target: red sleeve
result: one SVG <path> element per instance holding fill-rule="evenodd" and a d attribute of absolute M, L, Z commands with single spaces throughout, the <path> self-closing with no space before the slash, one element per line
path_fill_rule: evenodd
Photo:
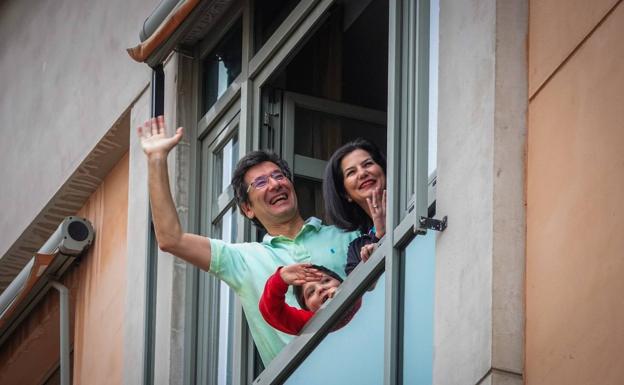
<path fill-rule="evenodd" d="M 280 273 L 281 266 L 267 281 L 259 303 L 259 309 L 263 317 L 267 323 L 276 329 L 289 334 L 297 335 L 310 318 L 315 314 L 311 311 L 299 309 L 288 305 L 285 301 L 285 295 L 288 289 L 288 285 L 282 279 Z"/>

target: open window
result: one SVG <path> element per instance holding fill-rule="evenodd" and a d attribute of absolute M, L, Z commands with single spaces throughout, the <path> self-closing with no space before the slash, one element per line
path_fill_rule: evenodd
<path fill-rule="evenodd" d="M 387 61 L 388 4 L 385 0 L 351 1 L 335 2 L 319 21 L 319 25 L 314 29 L 281 70 L 277 70 L 262 87 L 263 125 L 261 129 L 261 147 L 276 150 L 292 166 L 302 217 L 316 216 L 324 219 L 321 185 L 326 163 L 333 152 L 342 145 L 359 137 L 367 139 L 376 144 L 382 151 L 386 153 Z"/>
<path fill-rule="evenodd" d="M 333 152 L 345 143 L 361 136 L 375 143 L 388 157 L 388 233 L 371 259 L 357 268 L 342 285 L 341 292 L 306 325 L 305 333 L 295 339 L 264 369 L 251 342 L 239 304 L 228 288 L 203 273 L 197 273 L 189 311 L 195 322 L 194 334 L 188 338 L 189 383 L 207 383 L 220 385 L 302 383 L 296 378 L 307 378 L 322 365 L 325 379 L 340 370 L 332 353 L 342 355 L 341 366 L 369 362 L 363 376 L 371 384 L 391 382 L 410 373 L 401 371 L 403 359 L 411 354 L 431 354 L 398 347 L 412 346 L 402 324 L 433 316 L 431 284 L 415 302 L 407 300 L 406 290 L 411 290 L 405 271 L 420 271 L 433 283 L 433 272 L 418 266 L 431 266 L 436 236 L 430 232 L 424 237 L 415 237 L 426 232 L 419 220 L 435 214 L 435 168 L 427 155 L 435 152 L 435 114 L 435 77 L 430 69 L 430 34 L 430 1 L 372 0 L 250 0 L 236 2 L 209 36 L 192 48 L 193 57 L 183 57 L 179 69 L 195 74 L 185 78 L 195 107 L 189 111 L 196 133 L 194 147 L 195 181 L 198 197 L 192 209 L 202 234 L 231 241 L 259 240 L 261 235 L 236 211 L 229 179 L 234 163 L 244 154 L 255 149 L 273 149 L 291 164 L 302 217 L 314 216 L 324 219 L 321 185 L 325 164 Z M 348 325 L 335 333 L 328 333 L 344 312 L 363 294 L 363 307 Z M 418 337 L 426 344 L 433 332 L 431 327 Z M 413 259 L 425 252 L 427 261 Z M 347 350 L 338 354 L 336 344 Z M 325 366 L 329 357 L 335 366 Z"/>

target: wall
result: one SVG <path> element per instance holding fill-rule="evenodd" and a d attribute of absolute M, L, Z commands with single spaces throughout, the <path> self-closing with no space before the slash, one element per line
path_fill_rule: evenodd
<path fill-rule="evenodd" d="M 74 272 L 77 276 L 74 341 L 74 383 L 104 384 L 121 383 L 124 362 L 122 349 L 124 333 L 126 290 L 125 274 L 128 256 L 126 242 L 128 215 L 128 156 L 126 155 L 119 162 L 102 183 L 101 187 L 96 191 L 78 214 L 91 220 L 96 230 L 96 238 L 91 252 L 82 261 Z"/>
<path fill-rule="evenodd" d="M 448 228 L 437 236 L 436 245 L 433 384 L 523 384 L 523 305 L 524 227 L 524 150 L 525 146 L 527 89 L 526 49 L 528 5 L 526 1 L 461 1 L 441 0 L 440 5 L 438 133 L 437 217 L 448 216 Z"/>
<path fill-rule="evenodd" d="M 87 218 L 93 224 L 96 234 L 94 243 L 75 266 L 62 278 L 62 283 L 70 289 L 70 332 L 73 343 L 73 383 L 105 384 L 122 383 L 123 356 L 122 352 L 126 291 L 125 274 L 127 259 L 126 242 L 128 195 L 128 156 L 124 156 L 116 165 L 83 207 L 75 215 Z M 43 299 L 0 348 L 0 384 L 40 384 L 58 364 L 59 354 L 59 303 L 57 290 L 51 289 Z"/>
<path fill-rule="evenodd" d="M 74 1 L 70 0 L 21 0 L 0 2 L 0 80 L 3 90 L 0 96 L 1 138 L 0 164 L 6 165 L 1 170 L 0 203 L 3 219 L 0 223 L 0 257 L 4 254 L 105 134 L 121 116 L 148 83 L 150 74 L 149 68 L 130 59 L 124 49 L 138 43 L 138 33 L 144 20 L 157 5 L 159 0 Z"/>
<path fill-rule="evenodd" d="M 621 359 L 624 342 L 624 305 L 622 294 L 624 290 L 624 260 L 621 253 L 624 248 L 624 204 L 621 199 L 624 186 L 624 94 L 624 46 L 620 43 L 624 32 L 624 6 L 621 1 L 572 2 L 554 1 L 531 1 L 529 71 L 530 88 L 527 181 L 527 206 L 526 379 L 528 385 L 547 384 L 620 384 L 624 375 Z"/>

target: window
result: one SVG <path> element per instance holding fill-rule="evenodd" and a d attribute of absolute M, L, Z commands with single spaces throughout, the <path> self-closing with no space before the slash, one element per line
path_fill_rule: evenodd
<path fill-rule="evenodd" d="M 383 0 L 364 2 L 338 2 L 328 9 L 320 25 L 309 37 L 282 69 L 278 68 L 262 87 L 262 93 L 265 123 L 261 131 L 261 138 L 271 138 L 272 143 L 262 143 L 262 147 L 275 149 L 293 167 L 295 187 L 300 203 L 300 211 L 303 217 L 316 216 L 324 219 L 321 185 L 326 162 L 334 151 L 344 143 L 362 137 L 376 143 L 384 153 L 386 148 L 387 58 L 387 5 Z"/>
<path fill-rule="evenodd" d="M 199 199 L 193 209 L 199 219 L 201 233 L 231 241 L 256 240 L 259 236 L 237 212 L 229 182 L 233 166 L 241 155 L 258 148 L 272 149 L 286 159 L 292 167 L 302 215 L 324 217 L 321 184 L 326 160 L 340 145 L 359 136 L 375 142 L 388 157 L 388 231 L 387 235 L 371 259 L 357 268 L 343 284 L 340 293 L 308 324 L 306 334 L 298 337 L 256 378 L 261 369 L 236 299 L 226 286 L 201 273 L 195 290 L 197 331 L 194 363 L 190 383 L 245 384 L 301 383 L 322 372 L 325 379 L 336 377 L 352 364 L 361 369 L 363 360 L 369 359 L 365 377 L 371 384 L 411 378 L 426 378 L 431 368 L 427 361 L 414 373 L 401 362 L 431 355 L 432 323 L 419 334 L 412 334 L 402 326 L 412 322 L 425 322 L 432 317 L 434 234 L 413 238 L 426 232 L 419 220 L 435 211 L 435 164 L 428 160 L 428 152 L 435 155 L 435 116 L 428 111 L 435 111 L 435 71 L 430 71 L 430 61 L 435 64 L 436 51 L 430 55 L 429 2 L 400 0 L 326 1 L 304 0 L 256 2 L 244 2 L 225 24 L 229 26 L 215 44 L 202 43 L 196 51 L 195 69 L 199 77 L 195 101 L 198 105 L 196 162 Z M 333 323 L 363 295 L 363 306 L 347 326 L 330 334 Z M 415 290 L 408 277 L 424 273 L 429 285 L 414 298 L 403 294 Z M 326 366 L 326 360 L 339 352 L 342 367 Z M 423 342 L 419 349 L 413 341 Z"/>
<path fill-rule="evenodd" d="M 226 34 L 219 43 L 202 61 L 202 71 L 203 113 L 207 112 L 223 94 L 241 72 L 242 54 L 242 21 L 239 19 Z"/>
<path fill-rule="evenodd" d="M 363 296 L 363 303 L 374 303 L 376 291 L 383 292 L 384 302 L 378 310 L 384 314 L 384 339 L 376 352 L 380 354 L 377 361 L 365 366 L 373 371 L 361 383 L 376 383 L 415 378 L 430 379 L 432 352 L 433 282 L 434 234 L 414 239 L 415 233 L 425 234 L 419 220 L 435 212 L 435 196 L 429 193 L 429 182 L 435 184 L 435 164 L 428 168 L 430 91 L 429 82 L 429 3 L 425 1 L 358 2 L 356 11 L 349 2 L 334 2 L 323 17 L 322 23 L 300 48 L 289 62 L 271 76 L 263 91 L 264 124 L 262 138 L 269 147 L 280 149 L 283 156 L 291 162 L 295 171 L 298 195 L 304 195 L 308 206 L 301 208 L 319 214 L 318 187 L 314 183 L 328 155 L 352 135 L 350 127 L 358 127 L 356 134 L 366 136 L 386 148 L 386 140 L 379 140 L 374 134 L 387 131 L 389 228 L 395 230 L 385 238 L 373 258 L 354 271 L 343 284 L 343 290 L 310 324 L 305 334 L 287 347 L 288 351 L 271 364 L 254 383 L 301 383 L 305 379 L 316 378 L 313 372 L 322 366 L 325 384 L 342 383 L 337 379 L 352 362 L 362 369 L 360 352 L 351 339 L 347 352 L 340 352 L 333 341 L 340 340 L 343 330 L 327 334 L 339 313 L 346 308 L 376 279 L 380 270 L 385 272 L 377 287 Z M 403 295 L 411 288 L 408 278 L 417 273 L 426 275 L 428 285 L 414 298 Z M 420 334 L 407 333 L 401 326 L 415 320 L 429 326 Z M 333 368 L 327 358 L 332 350 L 339 352 L 341 368 Z M 421 366 L 413 370 L 401 363 L 416 356 L 421 360 Z M 380 37 L 391 45 L 381 52 L 371 53 Z M 387 117 L 381 123 L 361 117 L 372 116 L 375 110 Z M 378 28 L 381 15 L 387 15 L 385 28 Z M 347 116 L 350 108 L 359 109 L 355 117 Z M 365 321 L 373 336 L 377 326 Z M 359 314 L 345 330 L 357 325 Z M 389 37 L 379 32 L 390 30 Z M 415 315 L 416 308 L 424 311 Z M 431 126 L 435 134 L 435 120 Z M 350 119 L 360 120 L 354 124 Z"/>
<path fill-rule="evenodd" d="M 233 192 L 230 182 L 233 169 L 239 158 L 239 144 L 238 139 L 239 119 L 238 110 L 236 106 L 229 109 L 221 119 L 215 122 L 214 126 L 206 130 L 207 134 L 200 139 L 200 154 L 202 167 L 202 182 L 200 186 L 201 205 L 200 212 L 201 233 L 212 238 L 219 239 L 229 242 L 235 242 L 238 236 L 238 213 L 235 205 Z M 197 298 L 198 303 L 197 326 L 197 342 L 195 382 L 222 385 L 233 384 L 232 374 L 235 357 L 234 337 L 236 303 L 234 293 L 227 285 L 205 272 L 199 272 Z"/>

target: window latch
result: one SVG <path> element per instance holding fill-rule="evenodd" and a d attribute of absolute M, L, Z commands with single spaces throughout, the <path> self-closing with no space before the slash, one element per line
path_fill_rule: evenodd
<path fill-rule="evenodd" d="M 430 230 L 438 231 L 440 232 L 445 230 L 447 226 L 447 222 L 448 222 L 447 216 L 444 216 L 441 220 L 425 217 L 421 217 L 419 221 L 421 227 Z"/>
<path fill-rule="evenodd" d="M 270 118 L 273 117 L 279 117 L 279 113 L 273 113 L 265 112 L 263 118 L 263 125 L 267 127 L 270 127 Z"/>

